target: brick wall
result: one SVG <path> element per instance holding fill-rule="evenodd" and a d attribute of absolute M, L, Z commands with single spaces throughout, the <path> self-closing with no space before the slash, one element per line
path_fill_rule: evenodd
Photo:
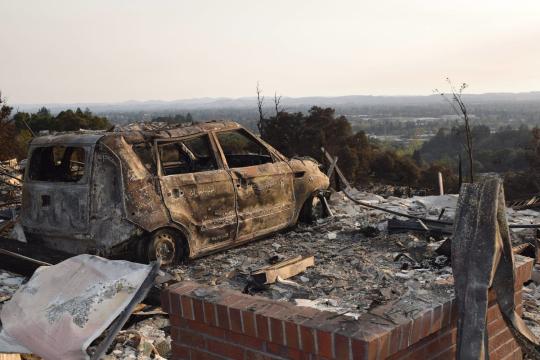
<path fill-rule="evenodd" d="M 348 360 L 365 359 L 454 359 L 456 336 L 454 301 L 450 301 L 433 308 L 427 309 L 412 320 L 405 318 L 395 324 L 373 314 L 364 314 L 357 320 L 331 313 L 256 296 L 245 295 L 235 291 L 216 288 L 185 281 L 170 287 L 162 293 L 162 306 L 170 315 L 173 358 L 194 360 L 205 359 L 344 359 Z M 495 301 L 495 294 L 490 292 L 490 303 L 488 311 L 488 331 L 490 342 L 489 347 L 491 359 L 522 359 L 521 352 L 506 325 Z M 521 285 L 530 278 L 533 264 L 532 259 L 521 259 L 516 266 L 516 302 L 521 315 Z"/>

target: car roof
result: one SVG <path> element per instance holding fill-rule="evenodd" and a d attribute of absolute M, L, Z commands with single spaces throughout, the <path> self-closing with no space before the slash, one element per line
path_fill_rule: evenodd
<path fill-rule="evenodd" d="M 139 143 L 161 139 L 169 139 L 199 134 L 219 130 L 230 130 L 242 128 L 239 124 L 233 121 L 215 121 L 191 124 L 181 124 L 174 126 L 167 126 L 163 124 L 145 123 L 137 123 L 124 126 L 118 126 L 110 131 L 81 131 L 36 137 L 31 141 L 31 146 L 75 145 L 92 145 L 96 143 L 101 139 L 107 137 L 123 137 L 126 142 L 132 144 Z"/>

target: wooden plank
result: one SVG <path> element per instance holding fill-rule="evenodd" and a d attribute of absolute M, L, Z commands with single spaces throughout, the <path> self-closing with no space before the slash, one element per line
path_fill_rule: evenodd
<path fill-rule="evenodd" d="M 12 354 L 0 353 L 0 360 L 21 360 L 21 358 L 20 354 Z"/>
<path fill-rule="evenodd" d="M 305 271 L 309 267 L 314 265 L 314 256 L 308 256 L 306 257 L 299 256 L 292 258 L 273 265 L 267 266 L 256 271 L 251 274 L 255 281 L 260 284 L 270 284 L 275 283 L 278 276 L 282 279 L 286 279 L 301 273 Z"/>
<path fill-rule="evenodd" d="M 343 184 L 345 184 L 347 190 L 351 188 L 350 182 L 349 184 L 348 180 L 347 180 L 337 164 L 335 164 L 335 170 L 336 172 Z M 333 163 L 334 161 L 333 157 L 326 151 L 324 147 L 321 148 L 325 156 L 330 163 Z"/>
<path fill-rule="evenodd" d="M 333 173 L 338 160 L 338 157 L 336 156 L 330 166 L 327 173 L 327 177 L 329 178 L 331 177 Z"/>

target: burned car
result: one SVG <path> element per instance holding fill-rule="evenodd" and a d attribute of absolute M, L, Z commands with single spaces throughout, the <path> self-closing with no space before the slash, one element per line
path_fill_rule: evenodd
<path fill-rule="evenodd" d="M 258 137 L 234 122 L 216 121 L 159 130 L 127 130 L 96 133 L 75 133 L 36 137 L 30 144 L 29 159 L 24 178 L 21 223 L 28 241 L 71 254 L 89 253 L 111 258 L 134 258 L 144 261 L 159 259 L 165 265 L 245 243 L 296 224 L 300 218 L 310 222 L 320 211 L 329 181 L 314 160 L 299 158 L 288 159 Z"/>

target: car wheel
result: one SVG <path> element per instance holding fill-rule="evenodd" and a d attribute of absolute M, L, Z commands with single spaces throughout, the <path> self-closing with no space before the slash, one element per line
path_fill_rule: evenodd
<path fill-rule="evenodd" d="M 150 261 L 154 261 L 159 260 L 162 267 L 165 267 L 177 264 L 183 259 L 184 254 L 183 239 L 180 238 L 179 234 L 174 231 L 167 229 L 163 229 L 157 231 L 152 234 L 148 242 L 147 251 L 147 259 Z"/>
<path fill-rule="evenodd" d="M 320 219 L 324 217 L 324 205 L 321 200 L 319 195 L 311 195 L 304 204 L 300 214 L 299 221 L 306 223 L 313 223 Z"/>

